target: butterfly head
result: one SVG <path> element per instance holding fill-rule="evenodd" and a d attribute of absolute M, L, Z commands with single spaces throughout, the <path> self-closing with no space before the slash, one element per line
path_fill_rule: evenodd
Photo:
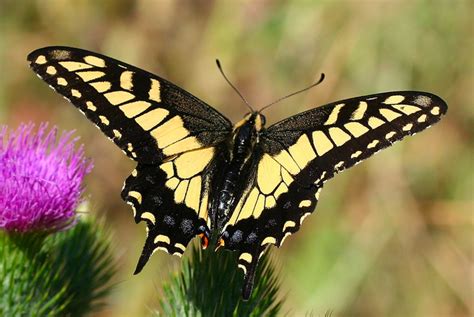
<path fill-rule="evenodd" d="M 251 112 L 245 115 L 243 119 L 237 122 L 234 126 L 234 131 L 244 126 L 248 126 L 248 128 L 254 128 L 256 132 L 260 132 L 264 127 L 266 123 L 266 119 L 264 115 L 263 116 L 260 112 L 254 111 L 256 112 Z"/>
<path fill-rule="evenodd" d="M 257 131 L 263 130 L 262 129 L 265 125 L 266 124 L 266 120 L 265 116 L 258 112 L 255 112 L 251 115 L 254 115 L 254 121 L 253 121 L 255 125 Z"/>

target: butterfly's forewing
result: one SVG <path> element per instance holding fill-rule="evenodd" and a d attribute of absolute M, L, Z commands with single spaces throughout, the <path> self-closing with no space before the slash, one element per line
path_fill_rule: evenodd
<path fill-rule="evenodd" d="M 408 135 L 418 132 L 437 122 L 447 109 L 446 103 L 438 97 L 429 93 L 409 92 L 392 92 L 366 96 L 340 101 L 301 113 L 273 125 L 260 135 L 260 150 L 255 163 L 255 173 L 249 181 L 249 186 L 240 200 L 224 232 L 225 247 L 240 251 L 239 265 L 247 272 L 253 270 L 266 245 L 273 244 L 281 246 L 285 238 L 298 230 L 302 222 L 315 208 L 322 185 L 336 173 L 348 168 Z"/>
<path fill-rule="evenodd" d="M 296 163 L 304 179 L 303 184 L 314 184 L 318 186 L 333 177 L 335 173 L 342 171 L 365 159 L 384 148 L 389 146 L 407 136 L 412 135 L 429 127 L 440 120 L 447 110 L 447 105 L 442 99 L 435 95 L 426 92 L 406 91 L 399 91 L 371 95 L 340 101 L 307 111 L 284 120 L 271 126 L 262 137 L 262 144 L 264 151 L 270 154 L 288 171 L 294 167 L 292 161 Z"/>
<path fill-rule="evenodd" d="M 148 164 L 157 163 L 168 157 L 191 150 L 214 145 L 225 139 L 231 128 L 230 122 L 215 110 L 195 97 L 171 83 L 157 76 L 135 67 L 99 54 L 75 48 L 61 47 L 46 47 L 33 52 L 27 57 L 32 69 L 55 90 L 64 96 L 87 116 L 103 132 L 110 138 L 131 158 L 139 162 Z"/>
<path fill-rule="evenodd" d="M 47 47 L 32 52 L 28 57 L 32 69 L 55 90 L 67 98 L 131 158 L 138 162 L 137 168 L 126 181 L 122 193 L 122 198 L 133 206 L 135 221 L 147 221 L 147 240 L 137 267 L 137 273 L 155 250 L 161 249 L 171 254 L 181 255 L 192 237 L 208 229 L 207 203 L 209 198 L 209 180 L 219 144 L 228 136 L 232 128 L 230 122 L 211 107 L 190 94 L 162 78 L 135 67 L 99 54 L 75 48 L 61 47 Z"/>

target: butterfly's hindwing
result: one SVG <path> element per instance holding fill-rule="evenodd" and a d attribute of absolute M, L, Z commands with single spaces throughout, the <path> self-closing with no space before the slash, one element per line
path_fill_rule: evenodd
<path fill-rule="evenodd" d="M 48 47 L 33 52 L 27 57 L 33 70 L 54 89 L 73 103 L 131 158 L 142 163 L 157 163 L 168 157 L 187 151 L 209 146 L 223 141 L 231 129 L 231 123 L 211 107 L 180 88 L 161 78 L 135 67 L 102 55 L 78 49 L 63 47 Z"/>
<path fill-rule="evenodd" d="M 239 267 L 242 268 L 245 274 L 249 273 L 253 268 L 258 260 L 269 245 L 273 244 L 279 247 L 283 244 L 286 238 L 298 231 L 305 218 L 313 212 L 315 208 L 319 197 L 320 189 L 315 186 L 305 187 L 300 186 L 297 182 L 293 182 L 288 187 L 287 191 L 279 194 L 275 193 L 268 195 L 263 194 L 257 186 L 253 187 L 244 200 L 243 207 L 239 210 L 240 216 L 230 220 L 224 231 L 224 239 L 226 248 L 239 251 L 240 255 L 239 260 Z"/>
<path fill-rule="evenodd" d="M 318 187 L 313 184 L 303 187 L 303 173 L 297 173 L 293 175 L 287 172 L 284 166 L 267 153 L 263 153 L 253 168 L 256 172 L 251 177 L 250 184 L 240 199 L 229 221 L 224 229 L 223 237 L 226 248 L 240 251 L 239 266 L 247 274 L 253 269 L 259 258 L 270 244 L 281 246 L 286 238 L 298 230 L 306 217 L 313 212 L 316 206 L 322 186 Z"/>
<path fill-rule="evenodd" d="M 210 177 L 214 158 L 215 148 L 209 147 L 202 149 L 185 152 L 170 159 L 159 165 L 148 165 L 139 163 L 136 169 L 126 181 L 122 193 L 123 199 L 130 203 L 134 211 L 135 222 L 145 221 L 147 225 L 147 239 L 137 269 L 138 273 L 154 251 L 160 249 L 174 255 L 181 256 L 190 240 L 199 234 L 204 233 L 209 236 L 210 221 L 208 214 Z"/>

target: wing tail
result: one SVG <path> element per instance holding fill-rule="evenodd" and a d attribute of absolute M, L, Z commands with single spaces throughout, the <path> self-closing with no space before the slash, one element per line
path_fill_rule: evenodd
<path fill-rule="evenodd" d="M 254 252 L 250 253 L 242 252 L 239 257 L 238 266 L 243 270 L 245 275 L 243 284 L 242 289 L 242 297 L 245 301 L 249 299 L 251 295 L 254 285 L 256 272 L 260 256 L 265 252 L 265 248 L 255 248 Z M 250 260 L 250 262 L 247 261 Z"/>

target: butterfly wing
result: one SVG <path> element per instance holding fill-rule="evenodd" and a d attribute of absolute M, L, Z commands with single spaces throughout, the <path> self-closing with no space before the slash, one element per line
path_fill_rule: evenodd
<path fill-rule="evenodd" d="M 233 128 L 228 120 L 208 105 L 166 80 L 140 69 L 117 60 L 95 53 L 75 48 L 61 47 L 46 47 L 33 52 L 27 57 L 32 69 L 55 90 L 71 102 L 107 136 L 124 151 L 126 155 L 138 162 L 138 166 L 126 180 L 121 197 L 133 206 L 135 222 L 145 221 L 147 225 L 147 239 L 135 273 L 141 270 L 153 252 L 159 249 L 180 256 L 191 239 L 198 234 L 209 234 L 207 207 L 210 190 L 209 181 L 215 167 L 217 148 Z"/>
<path fill-rule="evenodd" d="M 150 164 L 158 163 L 167 158 L 183 152 L 213 145 L 223 141 L 231 129 L 231 123 L 213 108 L 177 86 L 155 75 L 117 60 L 95 53 L 80 49 L 64 47 L 46 47 L 30 53 L 28 59 L 33 70 L 56 91 L 65 97 L 90 119 L 101 131 L 115 143 L 131 158 L 139 162 Z"/>
<path fill-rule="evenodd" d="M 445 114 L 447 110 L 447 105 L 440 97 L 426 92 L 406 91 L 399 91 L 371 95 L 340 101 L 307 111 L 284 120 L 271 126 L 262 137 L 262 144 L 264 151 L 272 155 L 284 165 L 287 152 L 300 169 L 308 167 L 301 175 L 303 184 L 322 184 L 336 174 L 354 165 L 407 136 L 412 135 L 429 127 L 440 120 L 441 115 Z"/>
<path fill-rule="evenodd" d="M 286 237 L 298 231 L 304 219 L 314 211 L 323 184 L 337 173 L 354 165 L 406 136 L 414 134 L 437 122 L 447 110 L 447 104 L 438 97 L 429 93 L 408 91 L 406 92 L 392 92 L 366 96 L 336 102 L 295 115 L 271 126 L 260 135 L 259 151 L 256 155 L 254 166 L 255 171 L 223 233 L 223 237 L 226 247 L 240 251 L 239 265 L 247 275 L 244 292 L 251 290 L 252 276 L 259 258 L 268 244 L 282 245 Z"/>
<path fill-rule="evenodd" d="M 136 222 L 145 221 L 147 225 L 147 236 L 144 248 L 136 269 L 135 274 L 140 272 L 152 254 L 157 250 L 162 250 L 170 254 L 181 256 L 184 252 L 190 240 L 200 234 L 206 247 L 210 234 L 210 220 L 208 216 L 209 198 L 212 194 L 211 179 L 216 170 L 216 158 L 219 151 L 216 147 L 208 147 L 182 153 L 158 165 L 150 165 L 139 163 L 137 167 L 127 179 L 122 192 L 122 198 L 132 205 Z"/>

